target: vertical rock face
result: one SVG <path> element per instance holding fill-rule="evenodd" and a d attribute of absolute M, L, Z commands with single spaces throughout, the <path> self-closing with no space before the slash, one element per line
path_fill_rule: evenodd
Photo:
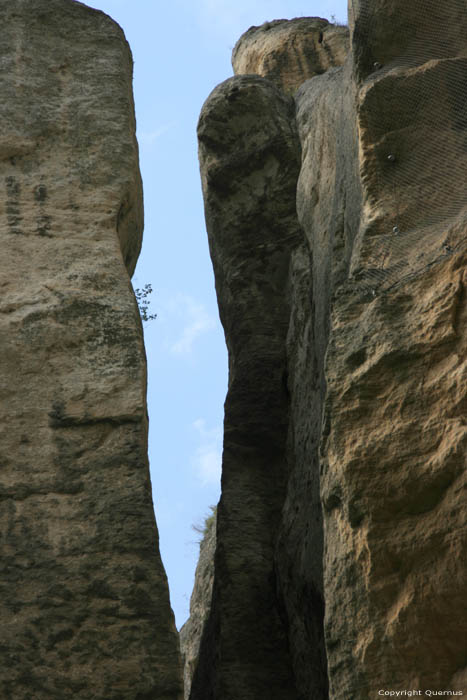
<path fill-rule="evenodd" d="M 216 526 L 217 516 L 214 512 L 206 521 L 206 526 L 200 546 L 199 558 L 195 574 L 195 582 L 190 602 L 190 617 L 180 631 L 180 645 L 184 670 L 184 694 L 185 700 L 190 699 L 191 685 L 199 654 L 199 650 L 205 627 L 210 614 L 214 573 L 214 559 L 216 544 Z"/>
<path fill-rule="evenodd" d="M 297 218 L 296 195 L 299 168 L 292 169 L 292 153 L 285 151 L 277 129 L 293 134 L 295 153 L 300 151 L 298 124 L 304 144 L 312 128 L 307 110 L 302 123 L 294 121 L 294 104 L 282 95 L 331 63 L 320 33 L 334 38 L 335 64 L 342 62 L 349 41 L 346 28 L 335 28 L 324 20 L 310 18 L 252 28 L 238 43 L 233 58 L 234 68 L 260 72 L 266 77 L 240 76 L 224 83 L 208 99 L 199 121 L 200 154 L 207 222 L 221 314 L 230 356 L 230 385 L 226 408 L 222 498 L 219 513 L 214 597 L 191 697 L 226 697 L 256 697 L 325 698 L 328 694 L 323 630 L 322 533 L 318 472 L 318 446 L 324 385 L 323 370 L 329 296 L 320 308 L 316 327 L 309 321 L 312 286 L 310 243 Z M 332 118 L 328 128 L 317 122 L 324 145 L 334 133 L 334 121 L 343 122 L 331 99 L 321 108 Z M 336 248 L 342 245 L 344 218 L 342 202 L 329 216 L 336 231 Z M 315 260 L 319 276 L 316 287 L 324 290 L 330 264 L 325 253 Z M 321 193 L 323 218 L 333 205 L 334 189 L 330 186 Z M 232 658 L 216 664 L 215 653 L 224 660 L 223 634 L 228 638 Z M 333 152 L 328 154 L 320 165 L 334 174 Z M 302 225 L 307 226 L 306 198 L 298 211 Z M 222 564 L 235 556 L 240 563 L 227 569 Z M 266 159 L 280 162 L 280 169 L 265 166 Z M 343 158 L 341 180 L 349 170 Z M 242 452 L 242 442 L 251 443 L 253 448 Z M 298 53 L 290 53 L 290 45 L 301 46 Z M 247 616 L 245 602 L 252 599 L 251 610 Z M 275 628 L 266 627 L 263 618 L 275 623 Z M 262 57 L 260 47 L 265 43 L 268 55 Z M 244 156 L 239 145 L 249 144 Z M 345 93 L 335 77 L 336 90 Z M 344 122 L 339 128 L 346 139 Z M 289 226 L 289 237 L 281 232 Z M 261 473 L 270 471 L 267 481 Z M 278 86 L 273 92 L 270 79 Z"/>
<path fill-rule="evenodd" d="M 0 683 L 1 698 L 107 700 L 181 697 L 177 642 L 165 575 L 160 560 L 147 461 L 146 368 L 140 318 L 129 280 L 139 252 L 142 228 L 142 200 L 133 108 L 131 55 L 120 28 L 105 15 L 70 0 L 25 0 L 0 4 L 1 102 L 0 168 L 3 191 L 0 207 L 0 234 L 2 238 L 0 328 L 2 354 L 0 378 L 0 514 L 1 532 L 0 619 L 2 625 Z"/>
<path fill-rule="evenodd" d="M 263 698 L 283 700 L 296 697 L 277 587 L 273 553 L 286 482 L 287 392 L 285 344 L 289 311 L 284 293 L 291 252 L 301 239 L 295 208 L 295 186 L 299 170 L 299 144 L 293 116 L 293 103 L 269 81 L 257 76 L 238 76 L 227 81 L 214 90 L 202 110 L 198 130 L 207 226 L 221 314 L 229 350 L 229 386 L 226 405 L 222 486 L 222 496 L 218 509 L 216 567 L 211 614 L 213 620 L 201 647 L 210 646 L 212 651 L 198 666 L 192 688 L 192 698 Z"/>
<path fill-rule="evenodd" d="M 325 513 L 325 554 L 326 630 L 332 698 L 373 697 L 381 687 L 447 690 L 465 690 L 465 622 L 458 612 L 465 597 L 465 566 L 462 562 L 465 549 L 465 467 L 467 432 L 465 424 L 466 383 L 465 290 L 467 257 L 465 250 L 392 293 L 365 304 L 357 298 L 340 298 L 334 312 L 327 367 L 328 389 L 326 419 L 330 425 L 322 490 Z"/>
<path fill-rule="evenodd" d="M 334 202 L 335 148 L 328 150 L 337 127 L 346 141 L 346 121 L 335 108 L 335 102 L 350 99 L 338 72 L 332 78 L 333 91 L 328 99 L 325 88 L 319 87 L 316 100 L 323 96 L 321 111 L 312 126 L 306 95 L 301 120 L 295 121 L 295 104 L 283 95 L 315 73 L 322 72 L 329 57 L 319 40 L 321 32 L 340 36 L 340 60 L 345 53 L 349 35 L 344 28 L 337 30 L 325 21 L 311 18 L 256 27 L 241 38 L 234 52 L 234 67 L 264 72 L 264 76 L 238 76 L 217 87 L 204 106 L 199 125 L 200 156 L 207 223 L 222 322 L 225 328 L 230 360 L 230 385 L 226 405 L 222 496 L 218 518 L 218 540 L 213 602 L 190 698 L 223 697 L 264 698 L 327 698 L 327 680 L 323 630 L 322 527 L 318 472 L 318 452 L 324 382 L 323 372 L 330 297 L 327 286 L 330 264 L 326 249 L 316 258 L 317 282 L 313 281 L 310 242 L 303 228 L 310 224 L 305 195 L 297 213 L 296 197 L 299 166 L 292 167 L 293 152 L 300 154 L 300 137 L 305 150 L 302 157 L 319 190 L 316 165 L 305 154 L 325 149 L 321 164 L 330 174 L 321 192 L 321 218 L 328 219 L 337 240 L 329 245 L 340 250 L 345 234 L 344 202 Z M 310 306 L 316 284 L 318 320 L 310 324 Z M 305 141 L 317 126 L 322 144 L 310 145 Z M 294 150 L 284 150 L 282 133 L 293 135 Z M 262 62 L 257 46 L 266 41 L 269 58 Z M 290 52 L 290 44 L 301 45 L 301 63 Z M 349 169 L 343 157 L 339 182 L 344 181 Z M 330 119 L 328 127 L 323 123 L 323 111 Z M 246 452 L 242 443 L 251 444 Z"/>
<path fill-rule="evenodd" d="M 466 180 L 464 91 L 467 74 L 464 43 L 458 41 L 460 27 L 465 37 L 466 5 L 453 0 L 440 5 L 430 3 L 356 3 L 352 19 L 358 132 L 360 137 L 360 173 L 363 195 L 362 216 L 352 255 L 351 271 L 364 283 L 364 289 L 352 278 L 339 289 L 333 308 L 326 371 L 328 387 L 324 423 L 322 496 L 325 515 L 325 553 L 326 629 L 331 695 L 336 698 L 375 696 L 381 688 L 466 691 L 465 624 L 457 612 L 465 593 L 465 565 L 461 554 L 466 545 L 465 476 L 467 438 L 466 415 L 467 374 L 466 297 L 467 200 L 462 182 Z M 387 35 L 385 27 L 398 17 L 397 31 Z M 364 292 L 372 284 L 374 296 Z"/>
<path fill-rule="evenodd" d="M 290 646 L 293 654 L 296 682 L 302 698 L 327 698 L 327 680 L 323 633 L 324 594 L 322 577 L 323 537 L 320 497 L 320 473 L 319 445 L 325 388 L 324 361 L 329 335 L 329 317 L 333 288 L 344 279 L 349 266 L 353 232 L 358 224 L 361 197 L 355 158 L 357 150 L 353 114 L 353 97 L 346 70 L 334 69 L 303 84 L 296 95 L 296 118 L 302 149 L 302 166 L 297 185 L 297 211 L 304 234 L 300 252 L 291 259 L 289 296 L 291 309 L 286 349 L 287 353 L 290 397 L 288 459 L 290 473 L 276 553 L 276 562 L 288 621 Z"/>
<path fill-rule="evenodd" d="M 200 156 L 207 223 L 221 314 L 230 355 L 230 386 L 226 404 L 222 495 L 219 513 L 213 604 L 206 625 L 191 698 L 235 698 L 368 699 L 385 690 L 467 691 L 464 620 L 459 613 L 465 596 L 466 507 L 465 499 L 467 363 L 466 309 L 467 237 L 465 82 L 465 2 L 451 0 L 444 3 L 354 0 L 350 22 L 352 51 L 343 67 L 342 60 L 297 72 L 299 45 L 319 50 L 322 20 L 271 23 L 248 31 L 234 49 L 234 68 L 267 76 L 237 76 L 213 91 L 200 118 Z M 281 241 L 280 258 L 286 272 L 277 277 L 275 248 L 260 247 L 272 234 Z M 298 144 L 287 154 L 277 127 Z M 283 96 L 299 84 L 292 113 Z M 281 162 L 278 170 L 265 167 L 267 159 Z M 295 164 L 297 146 L 302 151 L 299 169 Z"/>

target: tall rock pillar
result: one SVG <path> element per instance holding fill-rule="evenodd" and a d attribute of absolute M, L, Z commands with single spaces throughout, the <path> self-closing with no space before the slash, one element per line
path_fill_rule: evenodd
<path fill-rule="evenodd" d="M 205 103 L 199 121 L 200 160 L 207 226 L 221 317 L 229 353 L 229 387 L 225 407 L 222 494 L 218 512 L 213 599 L 200 648 L 200 655 L 192 686 L 191 700 L 324 700 L 328 696 L 323 634 L 322 525 L 319 497 L 318 452 L 323 372 L 317 366 L 325 345 L 310 324 L 312 297 L 310 246 L 297 214 L 296 194 L 303 156 L 293 94 L 305 80 L 342 64 L 347 51 L 348 31 L 319 18 L 303 18 L 290 21 L 274 21 L 246 31 L 233 51 L 233 66 L 237 75 L 216 88 Z M 291 415 L 299 403 L 302 407 L 300 415 Z M 291 357 L 293 343 L 298 351 Z"/>
<path fill-rule="evenodd" d="M 218 510 L 214 589 L 209 626 L 201 645 L 202 659 L 194 675 L 191 698 L 294 700 L 296 696 L 276 588 L 276 576 L 273 559 L 274 542 L 287 476 L 285 453 L 287 430 L 287 394 L 284 343 L 289 318 L 284 292 L 291 251 L 300 239 L 294 197 L 299 165 L 298 138 L 292 116 L 293 104 L 270 82 L 258 76 L 237 76 L 219 85 L 208 98 L 201 115 L 198 130 L 207 226 L 221 316 L 229 350 L 229 387 L 226 401 L 222 485 L 222 495 Z"/>
<path fill-rule="evenodd" d="M 82 700 L 177 700 L 180 696 L 179 654 L 166 578 L 160 558 L 152 504 L 147 457 L 146 365 L 140 318 L 129 280 L 139 252 L 142 232 L 142 199 L 132 93 L 132 58 L 121 30 L 108 16 L 71 0 L 23 0 L 0 3 L 1 108 L 0 161 L 0 234 L 1 238 L 0 363 L 0 605 L 1 637 L 0 694 L 2 698 L 49 700 L 73 697 Z"/>

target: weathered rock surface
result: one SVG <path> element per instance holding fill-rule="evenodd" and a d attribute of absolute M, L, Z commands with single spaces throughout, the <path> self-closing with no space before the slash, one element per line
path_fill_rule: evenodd
<path fill-rule="evenodd" d="M 257 74 L 270 79 L 280 86 L 287 94 L 291 94 L 307 79 L 324 72 L 331 67 L 339 66 L 344 63 L 349 49 L 349 31 L 347 27 L 332 25 L 326 19 L 308 17 L 291 20 L 277 20 L 252 27 L 244 33 L 235 46 L 232 55 L 232 65 L 236 74 Z"/>
<path fill-rule="evenodd" d="M 301 77 L 286 78 L 287 51 L 293 68 L 297 62 L 292 39 L 300 24 L 273 23 L 249 31 L 235 47 L 234 67 L 268 77 L 239 76 L 217 87 L 204 106 L 200 121 L 200 158 L 208 228 L 221 314 L 229 350 L 231 382 L 226 404 L 224 461 L 212 609 L 206 624 L 191 698 L 274 697 L 278 669 L 283 688 L 276 697 L 324 700 L 339 700 L 375 698 L 380 690 L 467 691 L 464 622 L 467 524 L 465 511 L 467 358 L 467 239 L 465 81 L 465 3 L 451 0 L 443 4 L 356 0 L 351 20 L 352 53 L 345 65 L 308 79 L 306 69 L 295 97 L 295 115 L 278 108 L 277 97 L 260 113 L 271 78 L 283 93 L 294 90 Z M 277 284 L 274 255 L 256 246 L 257 237 L 280 229 L 281 259 L 288 269 Z M 285 157 L 278 127 L 287 132 L 282 114 L 290 120 L 289 134 L 297 130 L 301 151 L 300 172 L 291 169 L 294 149 Z M 283 179 L 288 161 L 290 180 L 279 189 L 277 173 L 266 188 L 257 173 L 266 158 L 278 158 Z M 268 600 L 270 621 L 278 620 L 274 635 L 264 623 L 264 600 Z M 253 599 L 260 601 L 256 620 L 251 613 Z M 288 196 L 296 203 L 297 218 L 290 213 Z M 279 368 L 286 390 L 279 389 Z"/>
<path fill-rule="evenodd" d="M 302 247 L 292 258 L 288 295 L 291 311 L 287 341 L 288 383 L 290 393 L 288 459 L 290 473 L 276 552 L 276 562 L 288 622 L 290 647 L 293 656 L 296 681 L 301 698 L 327 698 L 327 678 L 323 636 L 324 597 L 322 575 L 323 539 L 319 475 L 319 439 L 325 390 L 324 361 L 329 335 L 329 319 L 333 289 L 345 278 L 349 267 L 353 233 L 359 220 L 361 194 L 356 163 L 357 141 L 354 127 L 353 96 L 347 72 L 341 67 L 305 82 L 296 94 L 296 118 L 302 149 L 302 166 L 297 185 L 297 213 L 304 232 Z"/>
<path fill-rule="evenodd" d="M 467 17 L 464 0 L 446 0 L 442 3 L 432 0 L 426 0 L 403 3 L 399 0 L 395 2 L 391 0 L 353 0 L 349 5 L 349 25 L 351 32 L 352 54 L 353 62 L 357 75 L 361 78 L 373 72 L 374 61 L 384 65 L 401 64 L 401 58 L 411 56 L 415 64 L 456 56 L 466 56 L 467 50 L 465 41 Z M 443 88 L 438 83 L 438 90 Z"/>
<path fill-rule="evenodd" d="M 425 8 L 402 3 L 357 3 L 353 24 L 359 31 L 359 51 L 355 52 L 356 98 L 363 202 L 361 220 L 353 251 L 351 269 L 383 292 L 372 299 L 350 281 L 339 290 L 332 310 L 331 331 L 326 368 L 327 394 L 324 426 L 322 495 L 325 517 L 325 560 L 326 634 L 331 692 L 333 698 L 372 698 L 381 688 L 404 689 L 467 690 L 465 647 L 465 621 L 458 613 L 465 595 L 465 558 L 467 531 L 465 504 L 467 357 L 466 315 L 467 201 L 461 184 L 467 177 L 465 150 L 466 125 L 462 106 L 467 67 L 463 54 L 466 48 L 457 41 L 459 23 L 467 22 L 465 7 L 454 1 L 443 3 L 443 34 L 447 44 L 440 50 L 439 33 L 440 8 L 429 2 Z M 365 76 L 363 57 L 371 53 L 384 67 Z M 407 25 L 384 39 L 386 27 L 398 14 Z M 387 161 L 387 154 L 395 154 L 396 161 Z M 401 233 L 390 233 L 395 224 Z"/>
<path fill-rule="evenodd" d="M 332 698 L 373 697 L 381 688 L 406 689 L 465 690 L 465 621 L 459 613 L 465 604 L 465 567 L 466 525 L 465 502 L 467 352 L 465 291 L 467 254 L 465 250 L 396 289 L 391 295 L 378 297 L 370 303 L 343 293 L 335 307 L 327 365 L 328 395 L 325 415 L 329 425 L 322 493 L 325 510 L 325 544 L 326 633 Z"/>
<path fill-rule="evenodd" d="M 185 700 L 189 700 L 191 689 L 192 679 L 196 668 L 202 636 L 210 613 L 214 575 L 214 560 L 216 544 L 216 526 L 217 516 L 215 511 L 207 520 L 204 534 L 200 544 L 199 560 L 196 568 L 194 585 L 190 603 L 190 617 L 180 630 L 180 646 L 184 671 L 184 694 Z"/>
<path fill-rule="evenodd" d="M 216 566 L 210 624 L 201 644 L 201 660 L 194 675 L 191 698 L 203 698 L 288 700 L 296 697 L 277 587 L 273 555 L 286 482 L 287 396 L 285 343 L 289 313 L 285 292 L 291 252 L 302 239 L 295 210 L 295 190 L 299 169 L 299 144 L 293 116 L 293 103 L 269 81 L 257 76 L 239 76 L 222 83 L 208 98 L 201 115 L 198 130 L 207 226 L 221 314 L 229 350 L 229 386 L 226 404 L 222 488 L 222 497 L 218 507 Z"/>
<path fill-rule="evenodd" d="M 0 77 L 1 111 L 0 166 L 3 194 L 0 205 L 0 234 L 2 238 L 0 328 L 2 355 L 0 377 L 0 514 L 1 532 L 0 617 L 2 628 L 0 678 L 0 696 L 6 700 L 62 700 L 71 696 L 80 700 L 178 699 L 181 695 L 178 646 L 165 575 L 160 560 L 147 461 L 146 369 L 141 324 L 129 279 L 141 246 L 142 202 L 133 106 L 131 54 L 120 28 L 105 15 L 71 0 L 25 0 L 0 3 L 2 71 Z"/>

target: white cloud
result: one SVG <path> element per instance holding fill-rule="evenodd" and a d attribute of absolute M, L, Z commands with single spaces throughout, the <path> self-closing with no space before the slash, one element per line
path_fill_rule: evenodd
<path fill-rule="evenodd" d="M 178 355 L 186 355 L 192 352 L 195 341 L 204 333 L 216 327 L 215 320 L 209 315 L 203 304 L 198 302 L 192 297 L 187 295 L 179 294 L 176 298 L 169 302 L 168 308 L 169 312 L 176 314 L 184 320 L 184 326 L 181 333 L 175 342 L 172 343 L 170 347 L 171 352 Z"/>
<path fill-rule="evenodd" d="M 206 427 L 206 423 L 205 419 L 199 418 L 193 422 L 192 426 L 203 440 L 214 440 L 218 441 L 222 439 L 222 429 L 219 427 L 209 429 Z"/>
<path fill-rule="evenodd" d="M 150 131 L 137 132 L 137 136 L 138 142 L 141 146 L 152 146 L 157 140 L 171 129 L 176 123 L 168 123 L 170 124 L 163 125 L 158 128 L 154 130 Z"/>
<path fill-rule="evenodd" d="M 220 481 L 222 460 L 222 429 L 218 428 L 211 429 L 207 429 L 205 419 L 197 419 L 192 425 L 198 435 L 200 442 L 193 459 L 193 463 L 197 476 L 203 485 L 218 485 Z"/>
<path fill-rule="evenodd" d="M 211 484 L 218 484 L 220 480 L 221 472 L 222 453 L 216 449 L 205 448 L 199 448 L 198 453 L 196 456 L 196 463 L 198 476 L 204 485 Z"/>

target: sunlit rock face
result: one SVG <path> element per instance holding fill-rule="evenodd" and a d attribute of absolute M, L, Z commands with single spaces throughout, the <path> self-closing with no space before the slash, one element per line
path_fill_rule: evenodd
<path fill-rule="evenodd" d="M 0 324 L 2 354 L 0 361 L 0 418 L 1 630 L 0 697 L 18 700 L 34 699 L 127 700 L 138 698 L 181 699 L 178 642 L 169 603 L 167 583 L 159 555 L 147 460 L 146 366 L 141 324 L 129 278 L 139 253 L 142 231 L 142 199 L 132 93 L 132 58 L 121 29 L 105 15 L 73 0 L 27 0 L 0 3 L 2 70 L 0 76 L 2 127 L 0 137 L 1 204 L 0 233 L 2 238 Z"/>
<path fill-rule="evenodd" d="M 320 61 L 323 39 L 348 35 L 316 18 L 271 23 L 247 31 L 234 49 L 233 64 L 238 75 L 217 87 L 204 105 L 199 124 L 201 176 L 220 312 L 230 356 L 230 384 L 226 404 L 222 495 L 218 515 L 212 606 L 205 627 L 190 699 L 267 698 L 366 700 L 382 690 L 467 691 L 462 608 L 465 591 L 466 508 L 465 502 L 467 360 L 466 307 L 467 260 L 465 80 L 465 3 L 453 0 L 444 3 L 355 0 L 350 21 L 350 48 L 347 60 L 335 49 L 333 62 Z"/>
<path fill-rule="evenodd" d="M 326 606 L 326 633 L 331 697 L 374 697 L 382 688 L 467 691 L 463 622 L 457 611 L 464 597 L 466 529 L 465 491 L 467 439 L 466 414 L 467 373 L 466 290 L 467 198 L 462 184 L 467 178 L 465 102 L 467 67 L 464 37 L 467 27 L 465 4 L 452 0 L 443 3 L 365 2 L 358 0 L 351 17 L 355 100 L 359 145 L 358 165 L 362 187 L 362 210 L 352 249 L 349 279 L 337 288 L 331 314 L 326 366 L 327 391 L 323 425 L 321 495 L 324 508 L 325 536 L 324 579 Z"/>
<path fill-rule="evenodd" d="M 330 68 L 340 66 L 345 62 L 349 45 L 349 31 L 347 27 L 334 25 L 322 18 L 299 18 L 289 21 L 277 20 L 252 27 L 242 35 L 234 48 L 232 56 L 232 65 L 236 74 L 258 74 L 275 82 L 288 94 L 293 94 L 306 79 L 323 73 Z"/>

